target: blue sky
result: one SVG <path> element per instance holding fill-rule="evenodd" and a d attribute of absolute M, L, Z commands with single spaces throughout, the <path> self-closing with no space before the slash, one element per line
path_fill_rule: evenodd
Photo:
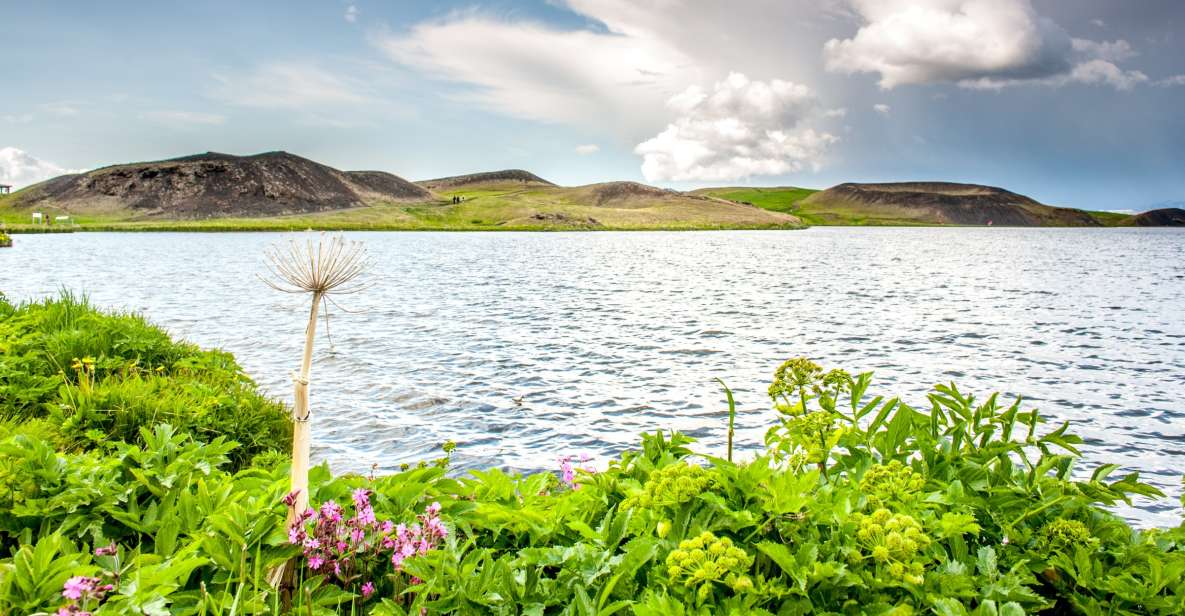
<path fill-rule="evenodd" d="M 4 7 L 5 56 L 0 114 L 0 180 L 23 185 L 63 171 L 212 150 L 242 154 L 282 149 L 345 169 L 381 169 L 414 179 L 510 167 L 525 168 L 565 185 L 627 178 L 680 189 L 708 185 L 794 185 L 824 187 L 843 181 L 948 180 L 1000 185 L 1050 203 L 1097 209 L 1137 209 L 1185 198 L 1185 5 L 1175 0 L 758 0 L 731 3 L 684 0 L 560 0 L 525 2 L 324 1 L 163 3 L 13 2 Z"/>

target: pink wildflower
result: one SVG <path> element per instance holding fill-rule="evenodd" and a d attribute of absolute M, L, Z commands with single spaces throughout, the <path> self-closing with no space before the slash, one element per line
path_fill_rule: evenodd
<path fill-rule="evenodd" d="M 118 548 L 114 542 L 106 546 L 96 548 L 95 552 L 95 556 L 109 556 L 117 554 Z"/>
<path fill-rule="evenodd" d="M 361 587 L 361 591 L 364 598 L 368 598 L 375 592 L 375 588 L 372 582 L 368 581 Z"/>
<path fill-rule="evenodd" d="M 70 577 L 65 583 L 62 592 L 63 597 L 73 600 L 80 599 L 83 595 L 91 592 L 94 588 L 98 580 L 95 578 L 80 576 Z"/>
<path fill-rule="evenodd" d="M 340 506 L 333 500 L 329 500 L 322 504 L 320 511 L 321 518 L 334 523 L 339 523 L 342 519 L 342 511 Z"/>

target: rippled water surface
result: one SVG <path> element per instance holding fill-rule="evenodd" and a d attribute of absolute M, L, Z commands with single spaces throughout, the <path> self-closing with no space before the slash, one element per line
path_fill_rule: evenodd
<path fill-rule="evenodd" d="M 635 443 L 640 431 L 675 427 L 701 438 L 703 450 L 721 451 L 727 414 L 715 376 L 733 386 L 740 406 L 738 441 L 754 449 L 772 416 L 764 390 L 779 360 L 805 354 L 827 367 L 877 372 L 872 390 L 926 407 L 924 394 L 934 383 L 954 380 L 966 391 L 1021 395 L 1053 418 L 1071 420 L 1085 439 L 1089 465 L 1111 460 L 1142 471 L 1173 498 L 1140 501 L 1128 514 L 1149 525 L 1177 522 L 1181 472 L 1185 471 L 1185 233 L 1172 230 L 818 228 L 791 232 L 358 234 L 375 258 L 374 287 L 331 308 L 330 339 L 320 338 L 313 372 L 314 454 L 339 470 L 392 469 L 400 463 L 437 455 L 439 443 L 451 438 L 461 443 L 459 462 L 466 466 L 501 465 L 519 469 L 552 469 L 559 454 L 588 452 L 604 459 Z M 96 304 L 139 310 L 177 335 L 230 350 L 270 393 L 289 398 L 289 376 L 299 358 L 307 299 L 279 294 L 260 283 L 263 247 L 282 238 L 274 234 L 115 234 L 17 235 L 14 248 L 0 250 L 0 289 L 15 300 L 52 295 L 61 287 L 87 292 Z"/>

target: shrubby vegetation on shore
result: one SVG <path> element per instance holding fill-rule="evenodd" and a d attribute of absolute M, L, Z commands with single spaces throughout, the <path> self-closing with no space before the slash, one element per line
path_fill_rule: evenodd
<path fill-rule="evenodd" d="M 177 343 L 136 316 L 100 313 L 74 297 L 18 306 L 0 300 L 0 412 L 6 435 L 0 443 L 0 614 L 275 614 L 576 614 L 652 616 L 726 614 L 917 614 L 1007 616 L 1022 614 L 1185 614 L 1185 527 L 1139 532 L 1104 508 L 1135 495 L 1160 496 L 1154 489 L 1105 465 L 1084 482 L 1070 477 L 1079 441 L 1066 426 L 1047 427 L 1037 413 L 991 396 L 980 401 L 949 386 L 936 388 L 926 410 L 869 394 L 872 375 L 823 370 L 805 359 L 790 360 L 777 371 L 769 394 L 781 417 L 768 433 L 765 454 L 741 462 L 695 454 L 693 440 L 677 433 L 643 435 L 640 446 L 593 472 L 562 451 L 563 473 L 522 476 L 491 469 L 453 478 L 447 473 L 449 446 L 440 461 L 383 477 L 334 476 L 322 465 L 310 477 L 311 509 L 294 528 L 286 528 L 287 492 L 285 408 L 260 396 L 228 355 Z M 287 560 L 298 559 L 297 575 L 274 588 L 271 573 Z"/>

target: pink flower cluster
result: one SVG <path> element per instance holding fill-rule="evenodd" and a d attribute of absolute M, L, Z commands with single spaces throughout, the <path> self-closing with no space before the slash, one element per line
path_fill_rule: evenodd
<path fill-rule="evenodd" d="M 389 559 L 396 571 L 400 571 L 404 561 L 411 556 L 426 554 L 449 534 L 439 515 L 442 506 L 435 502 L 427 506 L 424 514 L 417 516 L 418 521 L 410 525 L 395 524 L 389 520 L 378 521 L 370 501 L 371 491 L 360 487 L 352 493 L 354 514 L 349 517 L 333 499 L 322 503 L 319 510 L 306 510 L 289 529 L 289 543 L 303 547 L 306 564 L 313 571 L 324 574 L 344 587 L 373 573 L 380 563 Z M 359 589 L 364 598 L 369 598 L 376 590 L 374 583 L 365 578 Z M 295 502 L 295 494 L 290 494 L 284 500 L 291 508 Z"/>
<path fill-rule="evenodd" d="M 561 480 L 572 489 L 576 490 L 580 489 L 580 485 L 576 481 L 576 468 L 572 462 L 576 462 L 586 465 L 580 469 L 588 473 L 596 473 L 595 468 L 589 462 L 593 459 L 588 454 L 582 454 L 578 456 L 574 455 L 568 455 L 559 457 L 561 473 Z"/>
<path fill-rule="evenodd" d="M 90 603 L 97 605 L 102 602 L 106 595 L 114 589 L 113 584 L 103 584 L 102 578 L 96 577 L 76 576 L 68 579 L 63 586 L 62 596 L 71 601 L 57 610 L 56 616 L 90 616 L 91 612 L 85 608 Z"/>
<path fill-rule="evenodd" d="M 426 507 L 425 513 L 417 516 L 418 522 L 409 526 L 402 524 L 397 525 L 392 532 L 384 536 L 384 542 L 383 547 L 392 550 L 391 561 L 397 571 L 401 570 L 403 561 L 414 555 L 424 555 L 441 541 L 447 537 L 448 531 L 439 516 L 441 508 L 439 502 L 434 502 Z"/>
<path fill-rule="evenodd" d="M 106 546 L 96 548 L 94 554 L 98 557 L 116 556 L 114 571 L 103 571 L 100 577 L 76 576 L 70 578 L 63 584 L 62 596 L 69 601 L 55 612 L 55 616 L 91 616 L 90 608 L 99 606 L 116 587 L 115 583 L 104 583 L 104 576 L 118 583 L 118 547 L 113 543 Z"/>

